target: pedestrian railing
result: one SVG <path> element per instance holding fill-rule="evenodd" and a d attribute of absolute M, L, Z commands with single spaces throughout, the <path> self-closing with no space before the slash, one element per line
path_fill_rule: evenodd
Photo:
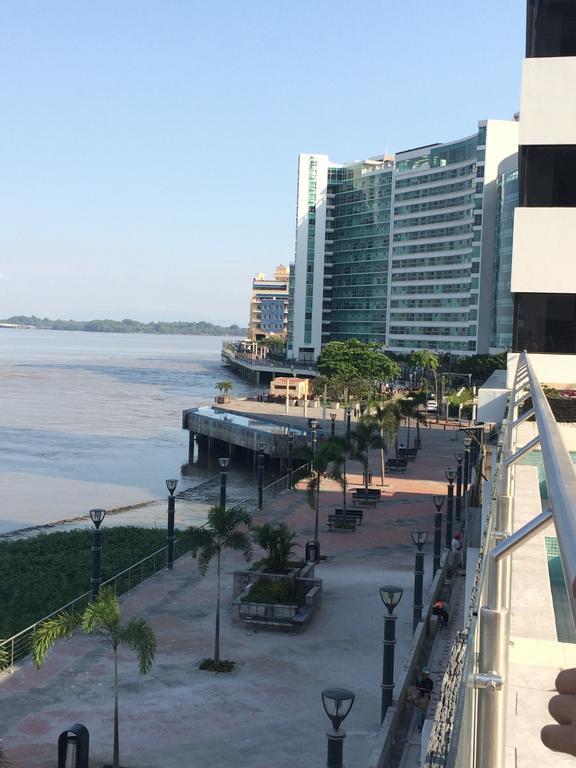
<path fill-rule="evenodd" d="M 43 617 L 33 624 L 5 640 L 0 640 L 0 672 L 7 670 L 13 671 L 16 663 L 30 654 L 34 635 L 38 626 L 47 620 L 66 610 L 74 612 L 82 611 L 90 601 L 93 591 L 89 590 L 63 606 Z M 101 586 L 109 586 L 113 588 L 116 595 L 124 594 L 166 568 L 167 546 L 164 546 L 103 582 Z M 263 502 L 267 503 L 281 492 L 288 489 L 300 479 L 307 476 L 310 471 L 310 465 L 306 464 L 293 471 L 291 479 L 288 474 L 278 479 L 263 489 Z M 241 508 L 251 513 L 258 511 L 258 494 L 244 499 L 231 508 Z M 188 550 L 184 537 L 174 540 L 174 556 L 176 560 Z"/>
<path fill-rule="evenodd" d="M 89 590 L 63 606 L 45 616 L 33 624 L 5 640 L 0 640 L 0 672 L 9 669 L 13 671 L 15 664 L 31 652 L 32 643 L 37 627 L 47 620 L 64 611 L 76 612 L 81 611 L 87 606 L 93 592 Z M 102 583 L 102 587 L 109 586 L 114 589 L 115 594 L 119 595 L 127 592 L 147 579 L 163 570 L 166 566 L 166 545 L 115 575 Z M 179 557 L 188 551 L 184 538 L 174 540 L 174 557 Z"/>
<path fill-rule="evenodd" d="M 465 626 L 453 647 L 448 665 L 450 673 L 444 676 L 441 698 L 428 746 L 426 764 L 435 768 L 462 768 L 475 765 L 502 768 L 505 762 L 508 672 L 509 622 L 511 583 L 510 555 L 553 521 L 559 544 L 559 552 L 572 614 L 576 618 L 576 477 L 575 468 L 529 356 L 523 352 L 519 357 L 514 384 L 499 436 L 496 467 L 492 480 L 492 488 Z M 550 506 L 513 533 L 514 477 L 512 470 L 515 463 L 539 445 Z M 530 418 L 535 419 L 537 435 L 519 446 L 517 427 Z M 531 408 L 525 404 L 531 399 Z"/>

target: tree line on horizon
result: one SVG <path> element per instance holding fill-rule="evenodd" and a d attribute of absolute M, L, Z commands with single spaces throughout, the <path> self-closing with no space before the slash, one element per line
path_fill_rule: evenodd
<path fill-rule="evenodd" d="M 166 334 L 201 335 L 220 335 L 243 336 L 247 335 L 247 328 L 242 328 L 235 324 L 227 326 L 216 325 L 206 321 L 190 322 L 177 321 L 173 322 L 151 322 L 145 323 L 129 319 L 118 321 L 109 319 L 82 321 L 41 318 L 34 316 L 13 316 L 9 318 L 0 320 L 0 323 L 31 326 L 40 329 L 97 332 L 132 333 Z"/>

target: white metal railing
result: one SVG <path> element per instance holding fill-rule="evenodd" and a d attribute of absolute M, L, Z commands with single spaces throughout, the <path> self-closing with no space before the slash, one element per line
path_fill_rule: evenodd
<path fill-rule="evenodd" d="M 32 639 L 38 626 L 42 623 L 65 610 L 74 611 L 82 610 L 90 600 L 93 591 L 89 590 L 10 637 L 0 641 L 0 672 L 9 669 L 13 671 L 15 663 L 30 653 Z M 159 549 L 103 582 L 101 586 L 112 586 L 116 594 L 123 594 L 165 568 L 167 545 Z M 279 493 L 290 488 L 290 475 L 285 475 L 263 488 L 263 503 L 270 501 Z M 258 510 L 258 494 L 248 497 L 230 508 L 241 508 L 253 513 Z M 292 485 L 310 472 L 310 464 L 305 464 L 292 472 Z M 184 539 L 180 538 L 174 540 L 174 552 L 175 558 L 185 553 L 186 549 Z"/>
<path fill-rule="evenodd" d="M 31 643 L 37 627 L 42 623 L 65 610 L 74 612 L 83 609 L 90 601 L 93 591 L 89 590 L 7 639 L 0 641 L 0 671 L 7 669 L 14 670 L 14 664 L 29 654 L 31 650 Z M 116 594 L 125 593 L 142 582 L 166 567 L 166 545 L 105 581 L 100 586 L 112 586 Z M 174 544 L 175 557 L 179 557 L 186 552 L 185 544 L 183 539 L 175 539 Z"/>
<path fill-rule="evenodd" d="M 560 556 L 573 618 L 576 624 L 576 471 L 529 356 L 523 352 L 519 357 L 512 391 L 500 434 L 490 505 L 483 536 L 466 625 L 452 651 L 452 678 L 444 684 L 459 689 L 456 704 L 452 696 L 452 709 L 438 712 L 429 745 L 426 765 L 454 767 L 483 766 L 502 768 L 505 764 L 509 630 L 509 618 L 511 595 L 511 554 L 553 521 L 559 544 Z M 541 451 L 550 507 L 513 533 L 514 464 L 538 445 Z M 521 446 L 517 445 L 518 427 L 531 416 L 535 418 L 538 435 Z M 519 415 L 519 409 L 530 397 L 532 406 Z"/>

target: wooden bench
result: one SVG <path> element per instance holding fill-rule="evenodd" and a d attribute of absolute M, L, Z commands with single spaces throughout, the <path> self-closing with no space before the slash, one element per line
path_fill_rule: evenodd
<path fill-rule="evenodd" d="M 334 514 L 339 516 L 341 515 L 345 515 L 353 517 L 356 519 L 357 525 L 361 525 L 363 520 L 363 510 L 359 509 L 348 509 L 345 511 L 341 508 L 334 508 Z"/>
<path fill-rule="evenodd" d="M 406 472 L 407 468 L 407 458 L 399 458 L 395 459 L 391 458 L 385 462 L 385 470 L 388 472 Z"/>
<path fill-rule="evenodd" d="M 401 448 L 398 452 L 398 458 L 407 459 L 413 461 L 417 458 L 417 448 Z"/>
<path fill-rule="evenodd" d="M 346 530 L 355 531 L 356 527 L 356 518 L 350 515 L 336 514 L 330 514 L 328 517 L 328 527 L 330 531 L 335 530 Z"/>
<path fill-rule="evenodd" d="M 381 495 L 380 489 L 363 489 L 359 489 L 353 492 L 352 497 L 353 505 L 375 506 L 380 501 Z"/>

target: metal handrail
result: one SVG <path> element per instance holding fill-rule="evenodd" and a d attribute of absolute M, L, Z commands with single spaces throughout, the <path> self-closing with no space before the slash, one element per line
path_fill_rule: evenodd
<path fill-rule="evenodd" d="M 15 662 L 27 656 L 31 648 L 31 641 L 38 626 L 49 619 L 66 610 L 77 610 L 89 602 L 92 594 L 92 590 L 89 590 L 10 637 L 4 640 L 0 640 L 0 673 L 8 668 L 13 671 Z M 129 591 L 147 578 L 157 573 L 165 568 L 167 545 L 159 549 L 103 582 L 101 586 L 112 586 L 116 594 L 122 594 Z M 175 549 L 183 543 L 184 539 L 176 539 L 174 543 Z M 123 590 L 121 581 L 124 577 L 127 585 Z M 145 566 L 151 562 L 151 570 Z M 179 556 L 186 552 L 182 551 Z"/>
<path fill-rule="evenodd" d="M 540 439 L 540 446 L 544 466 L 549 499 L 554 525 L 556 530 L 562 567 L 569 594 L 569 600 L 574 621 L 576 622 L 576 559 L 574 546 L 576 542 L 576 474 L 574 465 L 564 444 L 558 425 L 528 356 L 523 352 L 528 374 L 528 381 Z"/>

